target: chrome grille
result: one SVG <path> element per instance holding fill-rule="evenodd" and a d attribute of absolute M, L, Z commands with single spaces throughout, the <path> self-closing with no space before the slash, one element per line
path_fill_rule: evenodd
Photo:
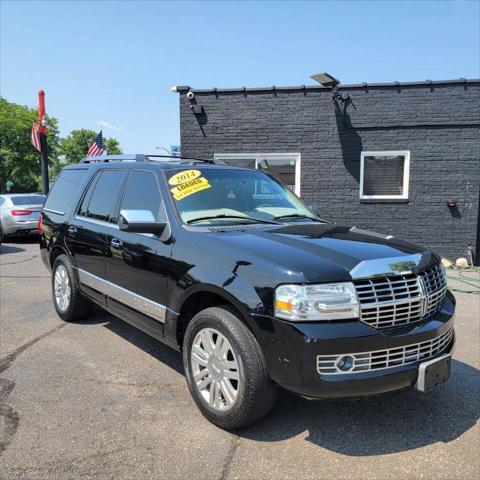
<path fill-rule="evenodd" d="M 372 303 L 392 302 L 411 298 L 418 297 L 420 293 L 420 287 L 417 279 L 417 275 L 413 274 L 401 275 L 360 280 L 354 282 L 361 305 L 366 305 Z"/>
<path fill-rule="evenodd" d="M 366 352 L 359 352 L 346 354 L 322 355 L 317 355 L 317 372 L 322 375 L 337 374 L 345 374 L 392 368 L 427 360 L 443 352 L 450 344 L 453 338 L 453 328 L 446 332 L 437 338 L 419 343 L 402 346 L 389 349 Z M 343 357 L 351 357 L 353 360 L 349 371 L 341 370 L 338 366 Z"/>
<path fill-rule="evenodd" d="M 386 277 L 354 280 L 354 283 L 361 308 L 361 320 L 366 323 L 376 328 L 390 328 L 416 322 L 432 315 L 438 311 L 446 293 L 446 280 L 441 266 L 437 265 L 418 274 L 411 273 Z"/>
<path fill-rule="evenodd" d="M 424 281 L 426 289 L 428 295 L 432 294 L 440 290 L 446 286 L 446 280 L 443 269 L 440 265 L 433 266 L 433 268 L 419 272 L 419 275 Z"/>
<path fill-rule="evenodd" d="M 419 276 L 424 287 L 426 298 L 423 317 L 425 318 L 434 314 L 438 310 L 445 295 L 447 288 L 445 275 L 443 269 L 438 265 L 431 269 L 420 272 Z"/>

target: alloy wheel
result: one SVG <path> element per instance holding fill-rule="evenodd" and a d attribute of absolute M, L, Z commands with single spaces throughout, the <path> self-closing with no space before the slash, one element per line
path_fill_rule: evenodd
<path fill-rule="evenodd" d="M 64 265 L 60 264 L 55 271 L 54 280 L 54 290 L 55 300 L 56 304 L 60 311 L 65 312 L 68 308 L 70 304 L 71 295 L 71 291 L 70 280 L 66 269 Z"/>
<path fill-rule="evenodd" d="M 240 386 L 239 367 L 233 348 L 227 338 L 217 330 L 212 328 L 204 328 L 197 333 L 192 344 L 190 355 L 193 381 L 205 402 L 214 409 L 220 411 L 226 411 L 232 408 L 237 400 Z"/>

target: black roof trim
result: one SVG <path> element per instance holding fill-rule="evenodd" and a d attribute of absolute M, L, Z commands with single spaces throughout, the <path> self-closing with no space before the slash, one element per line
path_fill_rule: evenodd
<path fill-rule="evenodd" d="M 320 85 L 301 85 L 299 86 L 281 86 L 259 87 L 249 87 L 219 88 L 216 87 L 203 89 L 197 89 L 185 87 L 177 87 L 177 92 L 182 93 L 189 90 L 195 93 L 209 93 L 258 92 L 288 91 L 303 90 L 320 90 L 331 91 L 331 87 L 324 87 Z M 431 81 L 433 80 L 405 82 L 396 81 L 388 83 L 370 83 L 366 82 L 355 84 L 339 84 L 337 88 L 344 89 L 360 89 L 382 87 L 396 88 L 409 86 L 430 87 L 434 85 L 463 84 L 473 84 L 480 83 L 480 79 L 471 79 L 459 78 L 459 79 Z"/>

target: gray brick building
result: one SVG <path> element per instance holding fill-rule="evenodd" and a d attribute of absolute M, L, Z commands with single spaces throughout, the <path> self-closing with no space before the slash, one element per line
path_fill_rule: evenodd
<path fill-rule="evenodd" d="M 203 157 L 215 157 L 230 163 L 269 170 L 277 175 L 299 195 L 306 204 L 315 206 L 322 217 L 332 221 L 392 234 L 428 246 L 447 258 L 465 257 L 468 244 L 473 246 L 478 261 L 480 254 L 479 208 L 480 198 L 480 80 L 452 80 L 383 84 L 339 85 L 339 92 L 345 98 L 333 100 L 331 89 L 318 86 L 218 89 L 194 89 L 179 86 L 181 139 L 182 155 Z M 188 91 L 194 92 L 194 98 L 187 98 Z"/>

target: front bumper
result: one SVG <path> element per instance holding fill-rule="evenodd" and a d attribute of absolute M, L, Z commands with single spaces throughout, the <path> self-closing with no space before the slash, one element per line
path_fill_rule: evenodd
<path fill-rule="evenodd" d="M 454 297 L 448 292 L 440 310 L 426 321 L 394 332 L 382 332 L 360 321 L 300 323 L 292 323 L 274 318 L 262 316 L 252 316 L 255 331 L 263 349 L 271 378 L 281 387 L 309 398 L 338 398 L 374 395 L 407 388 L 415 384 L 418 377 L 418 367 L 422 360 L 407 364 L 374 370 L 343 373 L 339 374 L 322 374 L 317 371 L 317 356 L 348 354 L 359 352 L 370 352 L 390 350 L 409 345 L 432 341 L 452 330 L 455 305 Z M 431 358 L 453 351 L 455 338 L 453 334 L 451 338 L 439 352 L 434 354 Z"/>

